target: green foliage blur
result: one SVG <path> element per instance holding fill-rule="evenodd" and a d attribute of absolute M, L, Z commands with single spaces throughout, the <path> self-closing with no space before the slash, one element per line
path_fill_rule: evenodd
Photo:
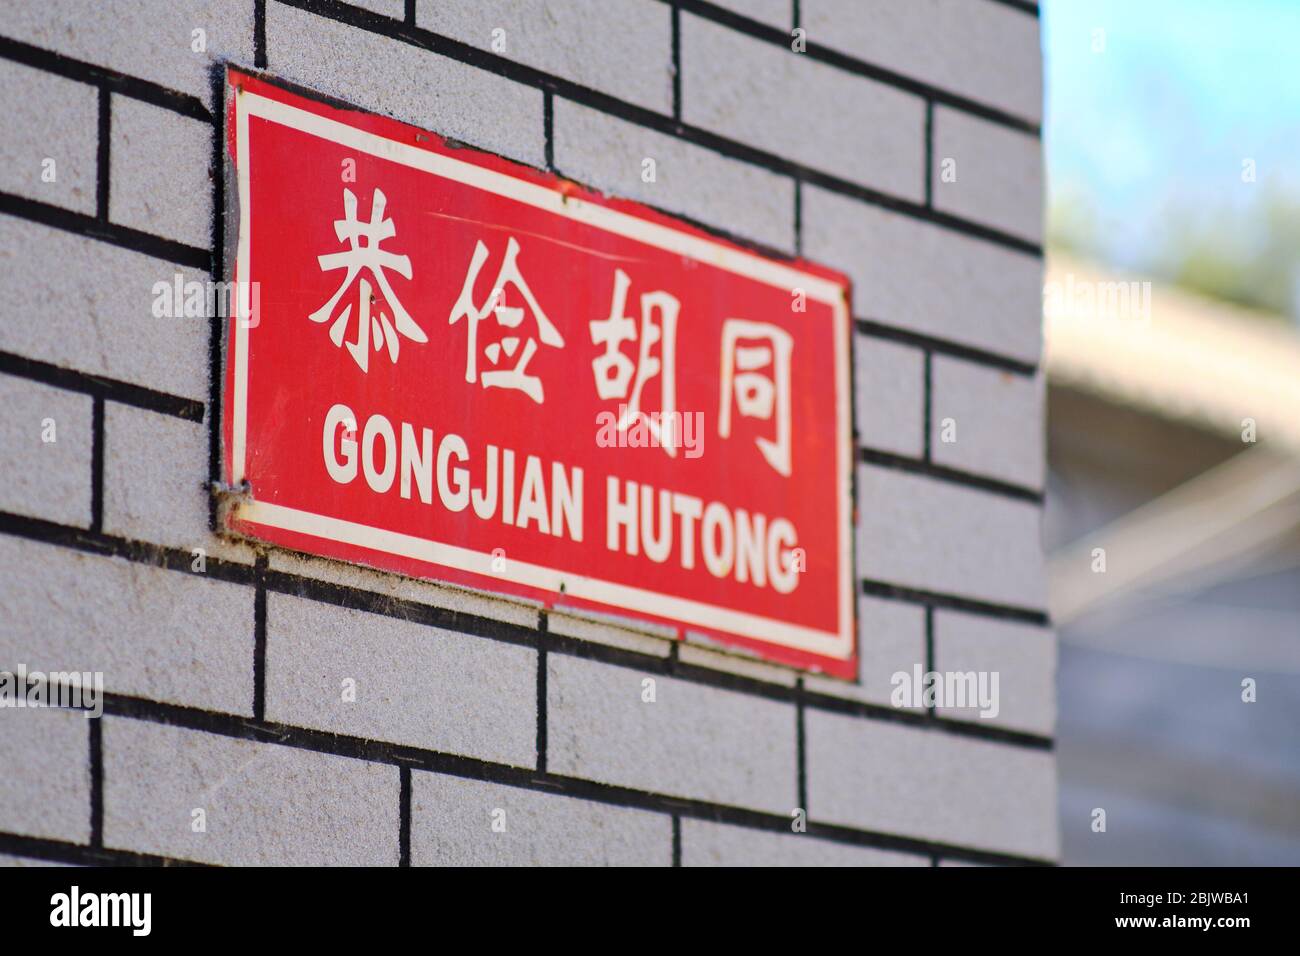
<path fill-rule="evenodd" d="M 1178 207 L 1166 213 L 1162 240 L 1156 243 L 1137 261 L 1124 266 L 1203 295 L 1259 311 L 1261 320 L 1277 320 L 1300 315 L 1300 199 L 1285 191 L 1261 186 L 1257 198 L 1247 203 L 1209 210 Z M 1082 194 L 1065 190 L 1054 197 L 1049 213 L 1048 245 L 1107 264 L 1106 248 L 1107 229 L 1122 228 L 1122 224 L 1100 222 Z"/>

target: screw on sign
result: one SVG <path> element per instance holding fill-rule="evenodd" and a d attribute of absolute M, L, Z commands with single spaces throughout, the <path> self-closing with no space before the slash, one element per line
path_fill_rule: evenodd
<path fill-rule="evenodd" d="M 550 606 L 602 610 L 698 633 L 774 661 L 845 677 L 856 676 L 851 548 L 848 282 L 819 265 L 769 258 L 630 202 L 608 198 L 552 176 L 468 149 L 387 118 L 338 108 L 231 69 L 226 109 L 239 208 L 234 279 L 257 285 L 259 316 L 230 324 L 225 350 L 223 465 L 227 481 L 248 491 L 224 518 L 230 531 L 290 548 L 409 575 L 543 601 Z"/>

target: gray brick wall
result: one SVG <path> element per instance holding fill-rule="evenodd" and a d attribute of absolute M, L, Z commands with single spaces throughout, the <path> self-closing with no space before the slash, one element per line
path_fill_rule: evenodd
<path fill-rule="evenodd" d="M 92 510 L 91 467 L 93 451 L 93 400 L 87 395 L 66 391 L 29 379 L 0 374 L 0 445 L 6 452 L 0 459 L 0 507 L 5 511 L 81 528 L 90 526 Z"/>
<path fill-rule="evenodd" d="M 931 369 L 931 400 L 930 445 L 935 463 L 1033 489 L 1043 488 L 1045 455 L 1043 421 L 1044 401 L 1042 376 L 1030 377 L 948 356 L 936 356 Z"/>
<path fill-rule="evenodd" d="M 436 0 L 416 0 L 416 24 L 422 28 L 484 50 L 498 49 L 511 60 L 663 114 L 672 110 L 672 10 L 667 5 L 630 0 L 560 0 L 550 3 L 519 3 L 512 0 L 480 0 L 476 3 L 445 4 Z"/>
<path fill-rule="evenodd" d="M 211 125 L 132 98 L 114 94 L 111 105 L 111 122 L 109 221 L 198 247 L 207 247 L 211 233 L 212 171 Z"/>
<path fill-rule="evenodd" d="M 184 556 L 186 570 L 166 570 L 141 560 L 105 556 L 13 536 L 0 536 L 0 551 L 5 583 L 0 599 L 4 622 L 0 642 L 9 670 L 21 664 L 33 670 L 103 671 L 107 692 L 229 713 L 251 714 L 253 699 L 253 647 L 248 638 L 254 626 L 254 594 L 248 587 L 189 572 L 189 555 Z"/>
<path fill-rule="evenodd" d="M 1037 503 L 935 477 L 872 464 L 858 469 L 858 489 L 861 499 L 875 503 L 875 507 L 859 509 L 858 569 L 865 577 L 901 587 L 948 594 L 971 600 L 1041 610 L 1046 606 L 1046 582 L 1040 554 L 1041 510 Z"/>
<path fill-rule="evenodd" d="M 756 166 L 559 97 L 554 102 L 554 164 L 560 173 L 610 193 L 643 201 L 698 222 L 721 224 L 733 235 L 788 253 L 794 252 L 795 181 Z M 649 184 L 642 179 L 642 164 L 645 159 L 654 160 L 655 181 Z"/>
<path fill-rule="evenodd" d="M 399 772 L 396 766 L 211 734 L 145 721 L 105 717 L 103 733 L 104 788 L 103 799 L 103 844 L 107 848 L 228 865 L 395 865 L 399 858 Z"/>
<path fill-rule="evenodd" d="M 461 754 L 508 765 L 532 767 L 536 765 L 536 649 L 472 636 L 289 595 L 271 594 L 267 602 L 267 718 L 272 721 L 455 754 Z"/>
<path fill-rule="evenodd" d="M 73 711 L 49 709 L 10 710 L 5 716 L 5 733 L 0 736 L 0 757 L 7 772 L 0 776 L 0 828 L 7 832 L 80 844 L 89 843 L 91 835 L 90 817 L 86 811 L 90 804 L 91 774 L 87 758 L 92 721 Z"/>
<path fill-rule="evenodd" d="M 52 76 L 13 61 L 0 61 L 0 108 L 5 111 L 7 131 L 0 149 L 0 186 L 5 192 L 50 203 L 76 212 L 94 214 L 96 207 L 96 168 L 98 96 L 93 87 L 67 79 Z M 43 178 L 48 168 L 54 179 Z"/>
<path fill-rule="evenodd" d="M 1041 188 L 1038 17 L 996 0 L 825 0 L 438 2 L 299 0 L 53 0 L 7 3 L 0 36 L 0 296 L 8 305 L 0 340 L 0 667 L 103 672 L 104 718 L 57 710 L 0 709 L 0 862 L 298 864 L 944 865 L 1055 860 L 1054 637 L 1045 612 L 1039 530 L 1043 488 L 1039 312 Z M 228 62 L 647 204 L 748 244 L 838 267 L 853 279 L 859 674 L 853 683 L 771 666 L 611 615 L 579 615 L 220 538 L 211 531 L 221 320 L 160 318 L 151 311 L 154 283 L 225 277 L 218 71 Z M 1000 714 L 891 702 L 894 674 L 917 668 L 1000 674 Z M 791 51 L 794 27 L 806 30 L 806 50 Z M 655 182 L 640 178 L 644 158 L 656 160 Z"/>
<path fill-rule="evenodd" d="M 1039 121 L 1042 111 L 1041 57 L 1036 19 L 1010 7 L 983 0 L 801 0 L 801 10 L 809 39 L 920 82 L 930 84 L 987 107 L 1027 121 Z"/>
<path fill-rule="evenodd" d="M 906 199 L 918 200 L 924 192 L 924 144 L 925 104 L 920 97 L 828 65 L 687 13 L 681 21 L 682 118 L 686 122 L 737 141 L 751 144 L 808 168 Z M 808 135 L 809 129 L 834 130 L 834 135 Z M 764 78 L 761 84 L 752 83 L 756 75 Z"/>
<path fill-rule="evenodd" d="M 411 852 L 414 865 L 616 865 L 671 866 L 673 820 L 666 816 L 605 803 L 438 774 L 414 772 L 411 779 Z"/>
<path fill-rule="evenodd" d="M 209 393 L 209 332 L 204 323 L 151 316 L 152 288 L 156 282 L 171 282 L 178 272 L 185 281 L 204 280 L 204 273 L 133 249 L 106 242 L 91 243 L 72 231 L 10 214 L 0 217 L 0 294 L 24 320 L 0 323 L 0 352 L 185 399 L 203 400 Z M 37 267 L 45 263 L 59 263 L 59 270 Z"/>

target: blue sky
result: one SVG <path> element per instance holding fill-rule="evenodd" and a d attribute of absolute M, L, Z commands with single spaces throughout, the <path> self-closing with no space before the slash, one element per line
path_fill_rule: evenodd
<path fill-rule="evenodd" d="M 1118 264 L 1138 265 L 1185 214 L 1219 219 L 1227 209 L 1248 210 L 1262 190 L 1285 191 L 1300 201 L 1300 0 L 1043 0 L 1043 17 L 1047 110 L 1043 129 L 1048 159 L 1049 202 L 1067 194 L 1077 208 L 1086 208 L 1101 227 L 1103 255 Z M 1255 159 L 1258 183 L 1245 185 L 1240 176 L 1244 158 Z M 1092 52 L 1096 29 L 1105 30 L 1104 52 Z"/>

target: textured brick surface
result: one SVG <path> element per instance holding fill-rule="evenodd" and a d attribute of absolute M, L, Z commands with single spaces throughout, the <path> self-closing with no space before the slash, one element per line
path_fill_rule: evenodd
<path fill-rule="evenodd" d="M 519 3 L 514 0 L 481 0 L 471 3 L 446 3 L 439 0 L 418 0 L 416 18 L 419 26 L 661 113 L 672 112 L 671 10 L 667 5 L 636 0 L 553 0 L 547 3 Z"/>
<path fill-rule="evenodd" d="M 189 729 L 117 718 L 104 718 L 104 846 L 227 865 L 396 865 L 398 858 L 399 773 L 396 767 L 216 735 Z M 193 832 L 194 809 L 205 811 L 206 832 Z"/>
<path fill-rule="evenodd" d="M 897 585 L 947 593 L 980 600 L 1036 608 L 1045 607 L 1046 585 L 1041 549 L 1040 506 L 945 481 L 872 466 L 862 466 L 858 473 L 859 513 L 857 568 L 867 578 Z"/>
<path fill-rule="evenodd" d="M 267 608 L 267 717 L 271 720 L 523 766 L 536 765 L 536 652 L 531 649 L 287 595 L 269 594 Z"/>
<path fill-rule="evenodd" d="M 924 416 L 925 394 L 924 372 L 925 354 L 919 348 L 857 334 L 854 341 L 854 377 L 855 423 L 860 444 L 867 448 L 913 457 L 920 457 L 924 447 Z"/>
<path fill-rule="evenodd" d="M 768 25 L 787 29 L 792 26 L 793 9 L 791 0 L 715 0 L 714 5 L 759 21 Z"/>
<path fill-rule="evenodd" d="M 570 101 L 558 99 L 554 103 L 555 166 L 564 175 L 614 195 L 632 198 L 784 251 L 794 250 L 794 184 L 790 179 L 630 123 Z M 643 181 L 643 164 L 648 159 L 654 160 L 654 182 Z"/>
<path fill-rule="evenodd" d="M 834 843 L 801 834 L 758 831 L 693 819 L 683 819 L 682 824 L 682 866 L 699 866 L 807 867 L 812 866 L 867 867 L 876 866 L 929 866 L 929 859 L 923 856 Z"/>
<path fill-rule="evenodd" d="M 46 708 L 14 709 L 0 708 L 0 815 L 0 831 L 30 836 L 84 843 L 90 839 L 90 822 L 89 719 L 79 712 Z M 0 670 L 11 670 L 22 662 L 31 670 L 43 669 L 34 658 L 14 661 L 11 648 L 0 648 Z"/>
<path fill-rule="evenodd" d="M 806 716 L 809 807 L 810 819 L 948 842 L 969 847 L 1048 858 L 1058 853 L 1054 760 L 1052 754 L 900 725 L 811 710 Z"/>
<path fill-rule="evenodd" d="M 688 632 L 688 642 L 680 645 L 678 649 L 678 659 L 681 663 L 735 674 L 761 681 L 793 687 L 797 678 L 797 672 L 788 668 L 776 666 L 757 660 L 750 656 L 737 653 L 735 649 L 727 647 L 707 637 Z"/>
<path fill-rule="evenodd" d="M 347 0 L 348 5 L 363 9 L 399 20 L 403 20 L 405 13 L 405 0 Z"/>
<path fill-rule="evenodd" d="M 932 457 L 934 462 L 1033 488 L 1042 488 L 1044 478 L 1044 390 L 1041 376 L 1028 377 L 949 357 L 935 356 L 932 369 Z M 955 441 L 943 442 L 944 425 L 947 418 L 955 424 Z"/>
<path fill-rule="evenodd" d="M 412 778 L 411 864 L 416 865 L 570 866 L 581 865 L 670 865 L 672 855 L 672 828 L 669 816 L 490 783 L 413 771 Z"/>
<path fill-rule="evenodd" d="M 1042 116 L 1041 54 L 1039 46 L 1039 21 L 1033 15 L 990 0 L 801 0 L 801 16 L 811 43 L 821 44 L 1035 122 Z"/>
<path fill-rule="evenodd" d="M 551 772 L 594 779 L 630 787 L 784 813 L 795 807 L 795 711 L 790 705 L 590 661 L 553 655 L 548 658 L 548 768 Z M 643 680 L 655 680 L 655 703 L 642 702 Z"/>
<path fill-rule="evenodd" d="M 96 166 L 98 97 L 95 87 L 6 60 L 0 60 L 0 114 L 6 118 L 0 129 L 0 190 L 93 216 L 96 210 L 97 194 Z M 52 183 L 43 178 L 46 159 L 54 160 Z"/>
<path fill-rule="evenodd" d="M 0 496 L 0 510 L 81 527 L 89 526 L 91 517 L 92 399 L 88 396 L 70 392 L 25 379 L 0 374 Z M 53 428 L 46 436 L 46 422 Z"/>
<path fill-rule="evenodd" d="M 233 713 L 252 713 L 253 589 L 186 572 L 158 569 L 145 564 L 81 553 L 61 547 L 0 535 L 0 621 L 0 668 L 7 662 L 23 662 L 33 669 L 103 671 L 105 691 Z"/>
<path fill-rule="evenodd" d="M 1043 233 L 1043 169 L 1041 145 L 1038 138 L 955 110 L 937 107 L 934 113 L 934 165 L 931 170 L 934 208 L 999 229 L 1032 242 L 1041 242 Z M 952 159 L 955 179 L 945 182 L 942 177 L 944 161 Z"/>
<path fill-rule="evenodd" d="M 534 629 L 539 621 L 539 611 L 536 605 L 518 599 L 504 600 L 486 595 L 481 592 L 452 586 L 442 586 L 428 582 L 375 571 L 366 568 L 300 554 L 273 550 L 268 556 L 268 565 L 271 570 L 313 579 L 347 588 L 355 588 L 406 601 L 437 607 L 472 616 L 486 618 Z"/>
<path fill-rule="evenodd" d="M 206 425 L 108 401 L 105 408 L 103 526 L 106 533 L 195 552 L 201 548 L 205 557 L 251 563 L 254 555 L 250 547 L 215 536 L 209 529 L 208 436 Z"/>
<path fill-rule="evenodd" d="M 843 71 L 685 13 L 682 18 L 682 120 L 830 174 L 905 198 L 919 200 L 924 193 L 924 102 L 918 97 Z M 753 76 L 763 76 L 762 84 L 754 84 Z M 820 135 L 833 129 L 835 135 Z"/>
<path fill-rule="evenodd" d="M 614 619 L 605 615 L 593 614 L 577 616 L 552 612 L 548 616 L 548 631 L 553 634 L 599 643 L 660 657 L 667 657 L 672 647 L 672 632 L 665 628 L 657 637 L 649 626 L 643 624 L 634 629 L 630 626 L 622 626 Z"/>
<path fill-rule="evenodd" d="M 803 245 L 805 254 L 847 271 L 854 283 L 855 315 L 1031 363 L 1037 362 L 1041 348 L 1041 261 L 1033 256 L 879 208 L 808 185 L 803 189 Z"/>
<path fill-rule="evenodd" d="M 938 715 L 1047 735 L 1053 734 L 1055 720 L 1055 696 L 1056 644 L 1051 631 L 1041 627 L 947 611 L 935 613 L 935 666 L 938 671 L 975 672 L 999 672 L 999 714 L 993 718 L 980 717 L 980 708 L 937 708 Z"/>
<path fill-rule="evenodd" d="M 172 281 L 177 272 L 186 280 L 205 281 L 205 275 L 139 253 L 0 214 L 0 297 L 22 321 L 0 321 L 0 350 L 190 398 L 206 400 L 208 389 L 209 323 L 205 320 L 153 317 L 154 283 Z M 41 263 L 59 263 L 59 270 L 41 269 Z"/>
<path fill-rule="evenodd" d="M 112 222 L 203 248 L 210 246 L 212 187 L 211 162 L 213 129 L 212 125 L 125 96 L 112 96 L 110 198 L 109 215 Z"/>
<path fill-rule="evenodd" d="M 253 54 L 253 0 L 117 0 L 109 5 L 99 0 L 61 0 L 57 3 L 33 2 L 7 3 L 1 28 L 7 36 L 90 63 L 141 78 L 210 102 L 212 65 L 228 59 L 252 65 Z M 195 29 L 203 29 L 204 52 L 196 52 Z"/>
<path fill-rule="evenodd" d="M 543 110 L 541 91 L 416 47 L 362 31 L 300 10 L 269 2 L 267 12 L 267 54 L 269 66 L 277 75 L 372 111 L 380 112 L 476 147 L 540 166 L 544 157 Z"/>
<path fill-rule="evenodd" d="M 859 670 L 858 681 L 854 683 L 813 675 L 806 678 L 805 684 L 808 690 L 880 705 L 892 706 L 892 676 L 900 671 L 910 675 L 916 663 L 926 668 L 925 608 L 917 605 L 867 596 L 858 599 Z"/>

